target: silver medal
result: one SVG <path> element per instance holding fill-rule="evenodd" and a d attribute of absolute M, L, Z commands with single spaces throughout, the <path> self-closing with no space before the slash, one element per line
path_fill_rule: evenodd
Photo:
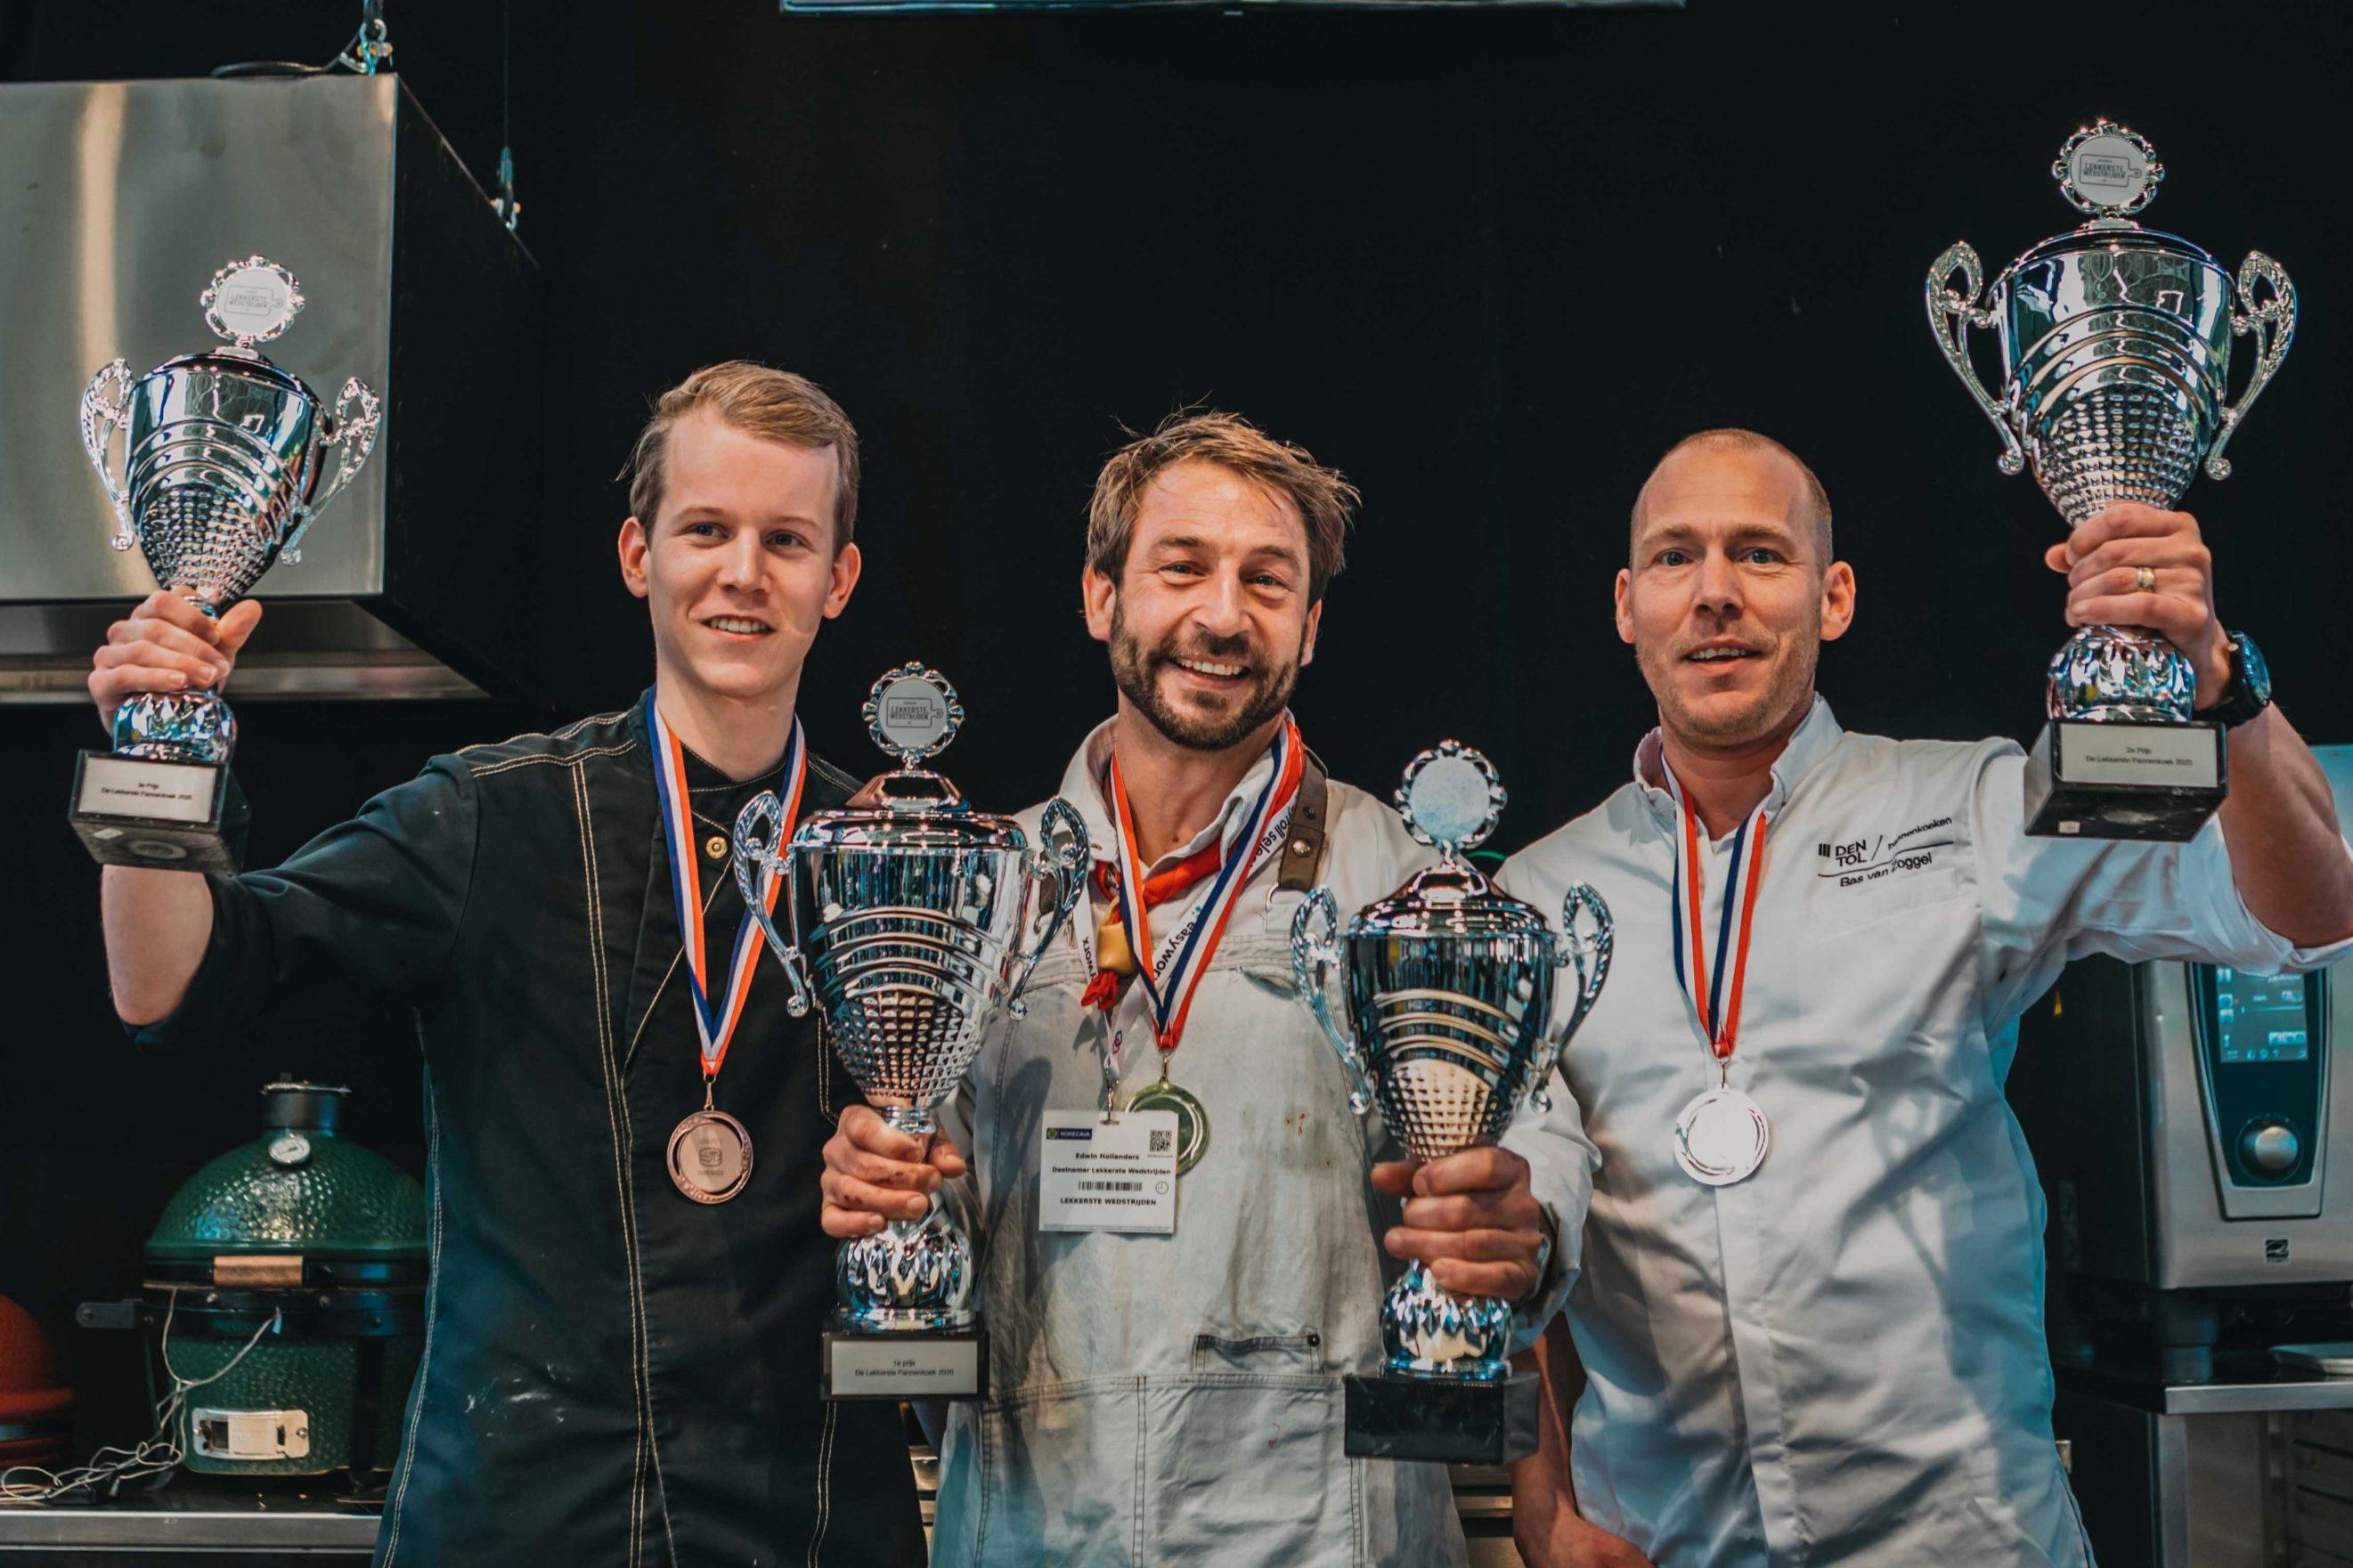
<path fill-rule="evenodd" d="M 1724 1086 L 1694 1097 L 1679 1115 L 1675 1131 L 1675 1153 L 1678 1163 L 1694 1180 L 1711 1186 L 1729 1185 L 1744 1180 L 1757 1171 L 1770 1148 L 1770 1124 L 1759 1104 L 1745 1093 Z"/>

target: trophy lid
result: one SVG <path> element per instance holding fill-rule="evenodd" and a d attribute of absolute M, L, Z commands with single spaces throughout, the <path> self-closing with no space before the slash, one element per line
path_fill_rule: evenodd
<path fill-rule="evenodd" d="M 149 376 L 192 368 L 207 369 L 232 378 L 275 383 L 315 409 L 324 403 L 301 377 L 269 360 L 253 346 L 281 335 L 306 303 L 297 280 L 288 269 L 258 254 L 219 267 L 197 298 L 206 324 L 225 343 L 174 356 L 149 372 Z"/>
<path fill-rule="evenodd" d="M 2151 202 L 2167 172 L 2148 141 L 2133 130 L 2103 118 L 2070 136 L 2050 168 L 2065 200 L 2096 220 L 2123 220 L 2143 209 Z"/>
<path fill-rule="evenodd" d="M 938 671 L 913 661 L 886 672 L 872 687 L 862 711 L 870 735 L 878 747 L 899 758 L 901 772 L 914 772 L 921 762 L 944 750 L 960 729 L 965 715 L 955 690 Z"/>
<path fill-rule="evenodd" d="M 898 760 L 899 767 L 871 778 L 844 807 L 810 815 L 792 837 L 795 848 L 892 847 L 926 851 L 951 848 L 1026 847 L 1028 838 L 1015 819 L 976 812 L 948 778 L 918 765 L 948 746 L 965 717 L 955 689 L 937 670 L 912 661 L 886 672 L 872 687 L 862 711 L 874 743 Z"/>
<path fill-rule="evenodd" d="M 2028 264 L 2052 255 L 2073 254 L 2094 248 L 2116 252 L 2155 251 L 2184 256 L 2212 267 L 2211 253 L 2181 237 L 2145 227 L 2131 218 L 2152 201 L 2167 172 L 2147 139 L 2130 128 L 2103 118 L 2070 135 L 2049 168 L 2063 197 L 2090 218 L 2077 227 L 2043 239 L 2016 258 L 2001 274 L 2005 279 Z"/>
<path fill-rule="evenodd" d="M 232 260 L 217 269 L 198 299 L 208 326 L 239 353 L 251 353 L 255 346 L 281 335 L 306 303 L 292 272 L 256 253 L 241 260 Z"/>
<path fill-rule="evenodd" d="M 1493 764 L 1478 751 L 1450 739 L 1413 758 L 1394 797 L 1409 832 L 1419 841 L 1439 848 L 1440 861 L 1418 873 L 1392 895 L 1363 909 L 1349 924 L 1349 936 L 1449 934 L 1465 937 L 1550 932 L 1550 928 L 1536 910 L 1494 886 L 1477 867 L 1461 858 L 1461 852 L 1483 841 L 1493 831 L 1508 796 Z"/>

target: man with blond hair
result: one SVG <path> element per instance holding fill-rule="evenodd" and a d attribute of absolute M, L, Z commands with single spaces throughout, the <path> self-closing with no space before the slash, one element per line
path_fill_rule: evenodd
<path fill-rule="evenodd" d="M 1338 572 L 1356 492 L 1340 475 L 1229 414 L 1176 416 L 1111 457 L 1093 492 L 1081 587 L 1087 628 L 1107 646 L 1118 705 L 1072 758 L 1059 791 L 1086 819 L 1094 861 L 1092 893 L 1029 982 L 1027 1016 L 983 1050 L 960 1100 L 971 1169 L 947 1139 L 924 1149 L 863 1109 L 847 1110 L 826 1152 L 826 1228 L 847 1238 L 921 1215 L 941 1193 L 976 1210 L 990 1366 L 987 1402 L 952 1407 L 943 1445 L 934 1562 L 1101 1568 L 1113 1562 L 1306 1568 L 1461 1564 L 1465 1549 L 1443 1468 L 1345 1457 L 1341 1376 L 1377 1363 L 1384 1256 L 1430 1260 L 1442 1287 L 1550 1310 L 1567 1271 L 1546 1263 L 1560 1219 L 1582 1213 L 1587 1173 L 1486 1148 L 1417 1168 L 1379 1157 L 1394 1146 L 1374 1115 L 1351 1116 L 1343 1069 L 1293 991 L 1286 933 L 1306 889 L 1322 881 L 1352 909 L 1390 893 L 1428 858 L 1384 802 L 1324 777 L 1287 708 L 1301 668 L 1313 658 L 1326 585 Z M 1106 1116 L 1170 1119 L 1177 1194 L 1156 1229 L 1070 1228 L 1071 1187 L 1042 1187 L 1043 1148 L 1096 1135 Z"/>
<path fill-rule="evenodd" d="M 2022 752 L 2013 742 L 1905 742 L 1841 731 L 1815 689 L 1820 646 L 1844 634 L 1856 612 L 1856 574 L 1832 554 L 1830 502 L 1814 473 L 1781 445 L 1748 431 L 1717 429 L 1678 443 L 1652 471 L 1633 509 L 1629 564 L 1616 575 L 1616 623 L 1657 703 L 1658 725 L 1634 750 L 1631 779 L 1600 805 L 1513 858 L 1503 879 L 1542 908 L 1577 879 L 1599 889 L 1617 919 L 1612 979 L 1563 1062 L 1568 1089 L 1538 1128 L 1559 1159 L 1596 1163 L 1582 1265 L 1566 1316 L 1586 1381 L 1567 1438 L 1549 1414 L 1545 1447 L 1515 1474 L 1514 1528 L 1530 1568 L 2086 1567 L 2091 1556 L 2053 1442 L 2042 1309 L 2042 1194 L 2002 1087 L 2024 1013 L 2076 955 L 2203 961 L 2272 972 L 2331 963 L 2353 933 L 2353 867 L 2320 766 L 2276 706 L 2251 644 L 2217 622 L 2209 555 L 2189 514 L 2120 503 L 2079 526 L 2045 558 L 2067 580 L 2066 621 L 2150 626 L 2192 661 L 2200 712 L 2228 727 L 2230 796 L 2190 843 L 2099 842 L 2026 835 Z M 1556 1365 L 1547 1403 L 1567 1400 Z"/>
<path fill-rule="evenodd" d="M 425 1343 L 375 1552 L 384 1568 L 515 1564 L 920 1563 L 923 1553 L 905 1449 L 894 1411 L 820 1404 L 814 1373 L 832 1280 L 815 1211 L 820 1145 L 849 1089 L 812 1023 L 787 1016 L 786 980 L 748 923 L 730 861 L 729 828 L 744 800 L 768 787 L 805 813 L 845 801 L 854 783 L 808 753 L 795 713 L 805 658 L 821 624 L 843 611 L 857 582 L 858 436 L 838 404 L 801 376 L 735 361 L 705 368 L 662 395 L 637 443 L 618 570 L 652 617 L 655 683 L 629 710 L 440 757 L 273 869 L 228 878 L 108 866 L 101 901 L 115 1007 L 143 1041 L 191 1040 L 264 1016 L 321 1018 L 390 1005 L 415 1014 L 426 1068 L 431 1267 Z M 135 693 L 225 681 L 262 614 L 248 599 L 215 624 L 161 593 L 111 628 L 89 682 L 102 719 Z"/>

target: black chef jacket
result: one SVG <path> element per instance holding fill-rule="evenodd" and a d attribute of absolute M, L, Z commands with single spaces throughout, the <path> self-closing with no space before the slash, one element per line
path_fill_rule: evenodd
<path fill-rule="evenodd" d="M 833 1247 L 818 1228 L 820 1152 L 837 1110 L 856 1093 L 814 1023 L 786 1014 L 787 983 L 765 952 L 717 1086 L 717 1103 L 748 1126 L 755 1152 L 748 1186 L 730 1203 L 706 1206 L 679 1193 L 665 1167 L 670 1131 L 703 1100 L 697 1036 L 652 769 L 647 695 L 632 710 L 434 759 L 418 778 L 378 796 L 275 869 L 211 879 L 216 917 L 208 951 L 181 1008 L 138 1036 L 151 1041 L 269 1016 L 317 1020 L 386 1005 L 414 1009 L 427 1068 L 429 1279 L 425 1347 L 375 1552 L 381 1568 L 752 1564 L 920 1564 L 924 1551 L 897 1407 L 819 1399 L 820 1331 L 833 1300 Z M 727 839 L 738 808 L 771 778 L 739 785 L 690 753 L 687 762 L 712 972 L 722 975 L 742 908 Z M 812 758 L 802 813 L 842 803 L 854 782 Z"/>

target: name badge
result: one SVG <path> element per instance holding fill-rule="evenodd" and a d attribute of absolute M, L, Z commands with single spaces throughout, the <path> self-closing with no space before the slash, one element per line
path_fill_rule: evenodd
<path fill-rule="evenodd" d="M 1050 1231 L 1103 1231 L 1140 1234 L 1174 1234 L 1177 1182 L 1177 1116 L 1171 1110 L 1127 1110 L 1106 1121 L 1100 1110 L 1047 1111 L 1043 1117 L 1039 1229 Z"/>

